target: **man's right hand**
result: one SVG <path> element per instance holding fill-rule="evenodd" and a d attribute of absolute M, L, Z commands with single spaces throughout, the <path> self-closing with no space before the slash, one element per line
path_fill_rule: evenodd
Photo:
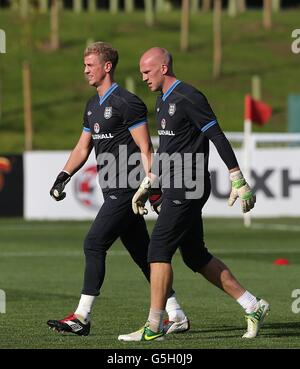
<path fill-rule="evenodd" d="M 63 191 L 66 185 L 70 180 L 71 179 L 71 175 L 68 173 L 64 171 L 63 171 L 61 172 L 60 172 L 55 181 L 50 191 L 50 195 L 55 199 L 53 200 L 59 201 L 63 200 L 66 196 L 66 193 L 64 192 Z"/>
<path fill-rule="evenodd" d="M 137 191 L 134 195 L 132 199 L 132 207 L 133 211 L 135 214 L 146 215 L 148 212 L 146 208 L 145 209 L 145 204 L 148 199 L 151 186 L 151 181 L 149 177 L 145 177 L 139 187 Z"/>

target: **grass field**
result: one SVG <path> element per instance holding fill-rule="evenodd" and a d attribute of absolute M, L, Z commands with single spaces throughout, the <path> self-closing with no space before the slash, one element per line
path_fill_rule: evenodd
<path fill-rule="evenodd" d="M 212 56 L 213 52 L 212 13 L 191 14 L 190 29 L 190 47 L 188 52 L 179 52 L 180 30 L 180 11 L 173 11 L 168 14 L 157 15 L 155 28 L 145 27 L 144 14 L 140 11 L 128 16 L 122 13 L 115 15 L 102 11 L 93 14 L 83 13 L 78 15 L 66 10 L 60 17 L 60 29 L 61 49 L 55 52 L 49 52 L 49 16 L 32 13 L 27 24 L 16 13 L 0 9 L 0 28 L 6 32 L 7 44 L 7 53 L 0 55 L 1 114 L 0 119 L 0 148 L 2 153 L 15 153 L 24 151 L 22 84 L 21 66 L 24 60 L 30 61 L 32 70 L 32 98 L 34 133 L 33 149 L 71 149 L 80 134 L 84 107 L 87 99 L 95 92 L 84 82 L 82 54 L 88 40 L 102 40 L 112 43 L 120 52 L 120 61 L 116 74 L 116 80 L 124 86 L 126 77 L 130 76 L 136 81 L 136 92 L 145 102 L 149 109 L 151 132 L 155 133 L 154 116 L 155 94 L 151 94 L 141 80 L 138 68 L 139 57 L 147 48 L 158 45 L 166 47 L 173 53 L 175 70 L 178 78 L 194 85 L 206 94 L 225 131 L 241 131 L 243 127 L 243 96 L 251 91 L 251 79 L 253 75 L 260 75 L 262 82 L 262 98 L 273 107 L 273 115 L 270 122 L 264 127 L 253 129 L 263 131 L 287 131 L 287 96 L 292 93 L 299 93 L 299 68 L 300 56 L 291 52 L 291 32 L 299 27 L 300 8 L 296 8 L 273 15 L 273 29 L 269 33 L 262 28 L 262 11 L 252 10 L 233 19 L 224 12 L 222 21 L 223 39 L 223 75 L 218 81 L 212 79 Z"/>
<path fill-rule="evenodd" d="M 271 312 L 259 337 L 254 340 L 241 340 L 245 327 L 242 309 L 232 300 L 200 277 L 187 269 L 177 253 L 174 258 L 175 281 L 174 286 L 181 303 L 191 321 L 191 331 L 185 334 L 169 336 L 164 342 L 140 343 L 121 343 L 117 341 L 117 335 L 139 328 L 147 316 L 149 297 L 148 285 L 119 242 L 114 245 L 108 255 L 107 262 L 107 274 L 101 296 L 97 300 L 93 314 L 91 335 L 87 337 L 57 334 L 49 330 L 45 324 L 48 319 L 61 318 L 76 308 L 82 284 L 84 260 L 82 250 L 82 241 L 90 223 L 85 222 L 27 222 L 16 219 L 0 219 L 0 288 L 6 292 L 6 314 L 0 314 L 0 348 L 152 348 L 188 349 L 193 348 L 300 348 L 300 331 L 299 314 L 293 313 L 291 307 L 294 300 L 291 296 L 293 290 L 300 288 L 299 276 L 300 254 L 300 232 L 299 219 L 254 220 L 253 229 L 247 230 L 243 228 L 241 220 L 207 219 L 205 223 L 206 227 L 206 242 L 212 252 L 225 261 L 240 280 L 250 291 L 268 300 L 271 305 Z M 291 263 L 287 266 L 277 266 L 272 263 L 276 258 L 287 258 Z M 149 223 L 149 230 L 153 228 L 153 223 Z"/>

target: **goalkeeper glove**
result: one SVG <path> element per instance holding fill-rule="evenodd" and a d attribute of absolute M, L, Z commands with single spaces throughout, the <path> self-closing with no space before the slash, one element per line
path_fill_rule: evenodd
<path fill-rule="evenodd" d="M 161 209 L 163 199 L 162 192 L 160 188 L 154 189 L 151 188 L 149 192 L 149 200 L 152 210 L 159 214 Z"/>
<path fill-rule="evenodd" d="M 253 208 L 256 201 L 256 198 L 251 189 L 245 180 L 240 170 L 230 173 L 230 179 L 232 183 L 232 187 L 229 199 L 228 200 L 228 205 L 231 206 L 235 203 L 236 199 L 239 197 L 241 201 L 241 205 L 243 213 L 247 213 L 248 212 Z"/>
<path fill-rule="evenodd" d="M 50 195 L 57 201 L 61 201 L 62 200 L 66 197 L 66 193 L 64 192 L 63 191 L 66 185 L 70 180 L 71 179 L 71 175 L 65 171 L 61 171 L 63 172 L 60 172 L 55 181 L 50 191 Z"/>
<path fill-rule="evenodd" d="M 151 181 L 149 177 L 145 177 L 139 187 L 137 191 L 134 195 L 132 199 L 132 208 L 134 213 L 137 214 L 144 215 L 148 213 L 147 209 L 145 209 L 145 204 L 149 196 L 149 194 L 151 186 Z"/>

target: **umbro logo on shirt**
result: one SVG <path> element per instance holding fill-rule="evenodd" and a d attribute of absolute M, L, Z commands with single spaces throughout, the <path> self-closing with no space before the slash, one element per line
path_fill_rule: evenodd
<path fill-rule="evenodd" d="M 92 112 L 90 111 L 89 110 L 87 114 L 88 116 L 92 115 Z"/>

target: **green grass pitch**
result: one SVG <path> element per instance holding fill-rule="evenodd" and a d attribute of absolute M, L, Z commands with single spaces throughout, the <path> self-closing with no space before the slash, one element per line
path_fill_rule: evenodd
<path fill-rule="evenodd" d="M 300 250 L 299 238 L 300 234 L 299 219 L 254 220 L 252 229 L 244 229 L 241 220 L 227 219 L 205 219 L 205 238 L 207 245 L 213 253 L 224 261 L 247 289 L 271 302 L 271 310 L 259 337 L 253 340 L 243 340 L 241 336 L 246 328 L 242 310 L 239 305 L 199 276 L 185 267 L 179 254 L 175 255 L 173 264 L 175 277 L 174 284 L 178 298 L 191 321 L 191 329 L 188 333 L 167 336 L 164 342 L 138 343 L 119 343 L 116 336 L 139 328 L 147 317 L 149 301 L 149 286 L 119 241 L 113 245 L 107 257 L 107 273 L 101 295 L 97 300 L 93 311 L 91 335 L 87 337 L 58 334 L 49 330 L 45 324 L 48 319 L 60 319 L 76 308 L 82 285 L 84 261 L 82 249 L 82 242 L 90 222 L 27 222 L 16 219 L 0 219 L 0 288 L 6 292 L 6 314 L 0 314 L 0 348 L 130 348 L 168 348 L 172 349 L 209 348 L 300 348 L 300 313 L 293 313 L 292 304 L 300 307 L 292 296 L 292 291 L 300 288 L 299 276 Z M 288 266 L 277 266 L 272 263 L 276 258 L 286 258 L 290 261 Z M 153 228 L 153 223 L 148 223 L 149 231 Z"/>

